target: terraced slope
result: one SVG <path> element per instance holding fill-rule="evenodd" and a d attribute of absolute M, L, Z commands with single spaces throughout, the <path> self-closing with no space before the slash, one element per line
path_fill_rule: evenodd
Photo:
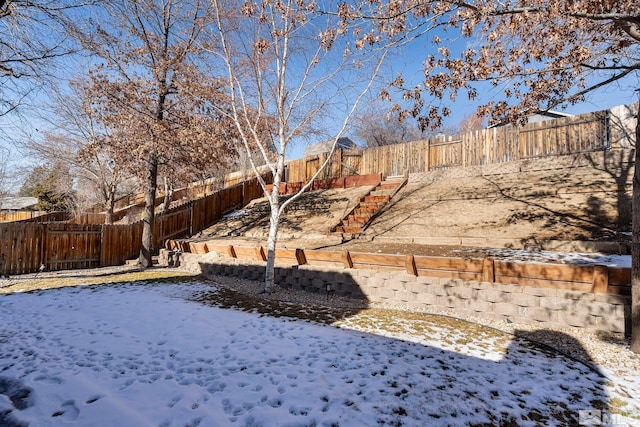
<path fill-rule="evenodd" d="M 351 250 L 374 251 L 378 250 L 395 252 L 410 244 L 414 253 L 420 253 L 414 246 L 425 245 L 516 247 L 550 241 L 628 241 L 631 228 L 631 167 L 629 151 L 589 154 L 506 164 L 488 169 L 479 168 L 439 171 L 410 176 L 409 182 L 373 221 L 360 240 L 347 245 Z M 287 213 L 282 223 L 281 245 L 306 248 L 331 245 L 340 248 L 327 233 L 330 226 L 337 225 L 342 216 L 353 208 L 370 187 L 361 187 L 357 189 L 324 191 L 309 193 Z M 225 220 L 206 230 L 201 240 L 221 238 L 249 238 L 265 242 L 268 223 L 268 206 L 263 199 L 255 201 L 240 215 Z M 396 247 L 386 250 L 383 244 L 397 243 Z"/>

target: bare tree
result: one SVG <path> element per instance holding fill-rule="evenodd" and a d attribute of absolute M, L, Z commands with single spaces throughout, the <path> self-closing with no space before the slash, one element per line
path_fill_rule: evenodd
<path fill-rule="evenodd" d="M 9 171 L 10 151 L 6 147 L 0 146 L 0 198 L 6 195 L 9 193 L 8 188 Z"/>
<path fill-rule="evenodd" d="M 280 217 L 287 207 L 312 185 L 313 180 L 326 168 L 327 161 L 300 191 L 285 201 L 281 200 L 279 192 L 287 149 L 292 141 L 327 124 L 326 113 L 330 110 L 333 120 L 341 116 L 333 134 L 333 152 L 338 139 L 342 135 L 358 104 L 371 87 L 386 53 L 385 48 L 370 48 L 374 40 L 351 42 L 346 35 L 359 30 L 351 23 L 340 23 L 335 14 L 321 14 L 315 2 L 286 0 L 282 2 L 260 1 L 233 1 L 211 0 L 216 16 L 215 29 L 219 44 L 219 51 L 227 72 L 232 109 L 230 114 L 237 127 L 241 144 L 269 202 L 270 210 L 270 223 L 267 244 L 268 249 L 264 291 L 269 292 L 274 284 L 274 265 Z M 257 128 L 267 115 L 274 118 L 274 139 L 265 139 Z M 273 174 L 273 185 L 269 188 L 256 166 L 264 162 Z M 274 160 L 268 144 L 272 144 L 277 153 Z M 257 114 L 249 115 L 252 110 Z"/>
<path fill-rule="evenodd" d="M 0 116 L 13 112 L 43 80 L 53 75 L 53 67 L 57 59 L 76 51 L 66 34 L 65 27 L 71 13 L 76 9 L 93 3 L 98 0 L 5 0 L 0 2 L 0 73 Z"/>
<path fill-rule="evenodd" d="M 381 105 L 380 108 L 376 108 L 362 112 L 354 119 L 353 123 L 357 136 L 364 140 L 368 147 L 376 147 L 404 143 L 417 140 L 422 139 L 424 134 L 414 120 L 404 120 L 400 121 L 397 116 L 395 117 L 390 113 L 386 113 Z"/>
<path fill-rule="evenodd" d="M 464 133 L 484 129 L 484 116 L 479 115 L 476 111 L 465 116 L 461 121 L 458 126 L 459 132 Z"/>
<path fill-rule="evenodd" d="M 184 144 L 180 132 L 186 132 L 189 137 L 188 143 L 204 145 L 206 129 L 199 133 L 191 125 L 205 115 L 204 110 L 199 112 L 191 94 L 195 82 L 204 83 L 206 79 L 200 79 L 195 66 L 201 59 L 202 49 L 199 40 L 207 21 L 208 11 L 204 1 L 170 0 L 115 0 L 106 4 L 103 14 L 92 28 L 77 30 L 85 47 L 100 59 L 99 64 L 91 73 L 94 106 L 100 115 L 99 121 L 106 127 L 122 130 L 120 137 L 108 141 L 119 158 L 127 158 L 135 165 L 139 175 L 143 175 L 145 191 L 144 225 L 139 263 L 146 267 L 151 266 L 155 204 L 159 168 L 169 164 Z M 211 148 L 220 148 L 219 139 L 209 141 Z"/>
<path fill-rule="evenodd" d="M 74 81 L 66 91 L 57 93 L 53 96 L 51 105 L 44 109 L 41 119 L 48 122 L 50 130 L 25 137 L 21 144 L 31 156 L 44 162 L 56 159 L 68 166 L 69 178 L 74 181 L 79 191 L 76 192 L 76 203 L 78 207 L 88 208 L 99 205 L 106 214 L 105 220 L 106 224 L 112 224 L 115 200 L 132 190 L 132 175 L 127 172 L 128 160 L 117 161 L 111 147 L 107 142 L 117 137 L 118 129 L 108 129 L 100 125 L 96 120 L 90 95 L 87 91 L 86 82 Z"/>
<path fill-rule="evenodd" d="M 358 137 L 364 140 L 368 147 L 377 147 L 387 145 L 399 144 L 424 139 L 435 138 L 446 135 L 454 135 L 460 132 L 460 129 L 452 126 L 442 126 L 435 129 L 421 129 L 420 125 L 415 118 L 401 114 L 399 111 L 389 111 L 389 107 L 378 102 L 356 116 L 352 123 Z"/>
<path fill-rule="evenodd" d="M 484 91 L 494 88 L 494 97 L 479 107 L 478 113 L 494 122 L 524 123 L 530 113 L 580 101 L 599 88 L 609 85 L 628 88 L 630 93 L 638 89 L 640 62 L 638 51 L 640 43 L 640 3 L 635 0 L 579 0 L 567 2 L 561 0 L 489 2 L 476 0 L 435 1 L 402 0 L 387 3 L 375 2 L 379 9 L 369 15 L 372 31 L 403 32 L 409 37 L 418 37 L 435 28 L 447 29 L 430 35 L 431 48 L 424 62 L 424 80 L 417 86 L 408 83 L 400 76 L 394 80 L 393 87 L 401 90 L 405 101 L 396 106 L 406 114 L 418 117 L 423 127 L 438 127 L 451 110 L 446 101 L 463 94 L 470 99 L 478 99 Z M 633 194 L 632 320 L 631 349 L 640 353 L 640 150 L 636 150 L 635 171 Z M 357 7 L 351 7 L 341 15 L 347 20 L 364 15 Z M 636 142 L 640 137 L 640 119 L 636 131 Z M 426 96 L 435 98 L 435 102 L 424 101 Z"/>

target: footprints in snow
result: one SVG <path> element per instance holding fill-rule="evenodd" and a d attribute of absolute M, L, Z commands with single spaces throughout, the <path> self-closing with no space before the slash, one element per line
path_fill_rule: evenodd
<path fill-rule="evenodd" d="M 80 411 L 76 406 L 74 401 L 66 401 L 61 405 L 61 409 L 52 414 L 52 417 L 59 417 L 65 420 L 72 421 L 78 418 Z"/>
<path fill-rule="evenodd" d="M 58 417 L 67 421 L 73 421 L 77 419 L 80 414 L 80 410 L 76 404 L 74 400 L 68 400 L 63 403 L 58 411 L 55 412 L 50 416 L 56 418 Z M 103 398 L 103 395 L 94 395 L 89 398 L 84 402 L 86 405 L 90 405 L 98 401 Z"/>

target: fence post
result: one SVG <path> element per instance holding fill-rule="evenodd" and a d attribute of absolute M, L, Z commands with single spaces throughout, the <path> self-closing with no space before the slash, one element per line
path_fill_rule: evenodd
<path fill-rule="evenodd" d="M 424 154 L 425 152 L 425 172 L 429 172 L 430 170 L 430 152 L 431 140 L 427 138 L 425 145 Z"/>
<path fill-rule="evenodd" d="M 266 261 L 267 258 L 266 257 L 264 250 L 262 246 L 258 246 L 256 249 L 256 256 L 259 262 L 260 261 Z"/>
<path fill-rule="evenodd" d="M 42 249 L 41 264 L 48 268 L 49 264 L 49 259 L 50 255 L 49 250 L 49 224 L 45 223 L 43 228 Z"/>
<path fill-rule="evenodd" d="M 491 282 L 491 283 L 495 282 L 495 269 L 494 260 L 489 258 L 487 258 L 483 260 L 482 280 L 485 282 Z"/>
<path fill-rule="evenodd" d="M 349 251 L 346 250 L 342 252 L 342 257 L 343 263 L 345 268 L 353 268 L 353 264 Z"/>
<path fill-rule="evenodd" d="M 190 201 L 189 204 L 189 235 L 192 236 L 194 235 L 193 220 L 193 201 Z"/>
<path fill-rule="evenodd" d="M 105 224 L 101 224 L 100 233 L 100 259 L 99 263 L 100 267 L 106 266 L 106 264 L 103 259 L 103 255 L 105 254 L 103 247 L 105 243 Z"/>
<path fill-rule="evenodd" d="M 412 255 L 414 254 L 406 254 L 406 272 L 411 275 L 418 276 L 418 274 L 414 256 Z"/>
<path fill-rule="evenodd" d="M 592 293 L 608 293 L 609 273 L 607 265 L 594 265 L 593 268 Z"/>
<path fill-rule="evenodd" d="M 295 251 L 295 254 L 298 265 L 302 265 L 307 264 L 306 255 L 305 257 L 304 250 L 302 249 L 297 248 Z"/>
<path fill-rule="evenodd" d="M 227 254 L 232 258 L 237 258 L 237 256 L 233 245 L 229 245 L 227 248 Z"/>

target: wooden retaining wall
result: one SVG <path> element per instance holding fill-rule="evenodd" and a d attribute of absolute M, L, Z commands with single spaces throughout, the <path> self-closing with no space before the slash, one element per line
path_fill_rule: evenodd
<path fill-rule="evenodd" d="M 535 264 L 507 262 L 490 259 L 468 259 L 448 257 L 438 257 L 361 253 L 345 251 L 341 252 L 295 249 L 276 249 L 276 265 L 304 265 L 383 271 L 414 276 L 421 276 L 526 286 L 542 287 L 575 291 L 621 295 L 630 295 L 631 268 L 609 267 L 604 265 L 578 266 L 555 264 Z M 166 249 L 198 254 L 214 252 L 223 257 L 256 262 L 265 261 L 266 248 L 258 247 L 223 246 L 205 242 L 191 242 L 170 240 L 165 245 Z"/>
<path fill-rule="evenodd" d="M 575 327 L 610 333 L 630 333 L 631 317 L 631 296 L 617 293 L 613 287 L 615 270 L 602 268 L 597 273 L 592 269 L 578 269 L 560 286 L 552 282 L 524 283 L 518 284 L 516 276 L 501 282 L 489 280 L 491 271 L 491 260 L 478 260 L 470 264 L 415 257 L 416 264 L 428 265 L 431 271 L 419 275 L 403 272 L 401 256 L 385 261 L 380 254 L 361 254 L 355 257 L 363 261 L 366 256 L 377 255 L 366 262 L 355 263 L 359 268 L 348 267 L 353 261 L 355 253 L 331 253 L 320 251 L 303 251 L 291 249 L 277 253 L 279 261 L 274 268 L 274 280 L 278 287 L 295 289 L 324 295 L 328 298 L 339 295 L 374 303 L 378 302 L 413 310 L 485 318 L 500 322 L 529 324 L 541 329 Z M 264 249 L 260 248 L 221 247 L 222 256 L 205 258 L 198 254 L 182 253 L 179 264 L 190 271 L 208 277 L 227 276 L 262 282 L 265 277 Z M 606 293 L 600 292 L 604 285 L 602 273 L 608 270 L 609 284 Z M 540 274 L 525 268 L 521 272 L 523 279 Z M 411 263 L 405 263 L 404 268 L 412 269 Z M 168 251 L 161 251 L 162 258 L 168 255 Z M 475 280 L 481 274 L 488 279 Z M 385 271 L 382 262 L 392 269 Z"/>

